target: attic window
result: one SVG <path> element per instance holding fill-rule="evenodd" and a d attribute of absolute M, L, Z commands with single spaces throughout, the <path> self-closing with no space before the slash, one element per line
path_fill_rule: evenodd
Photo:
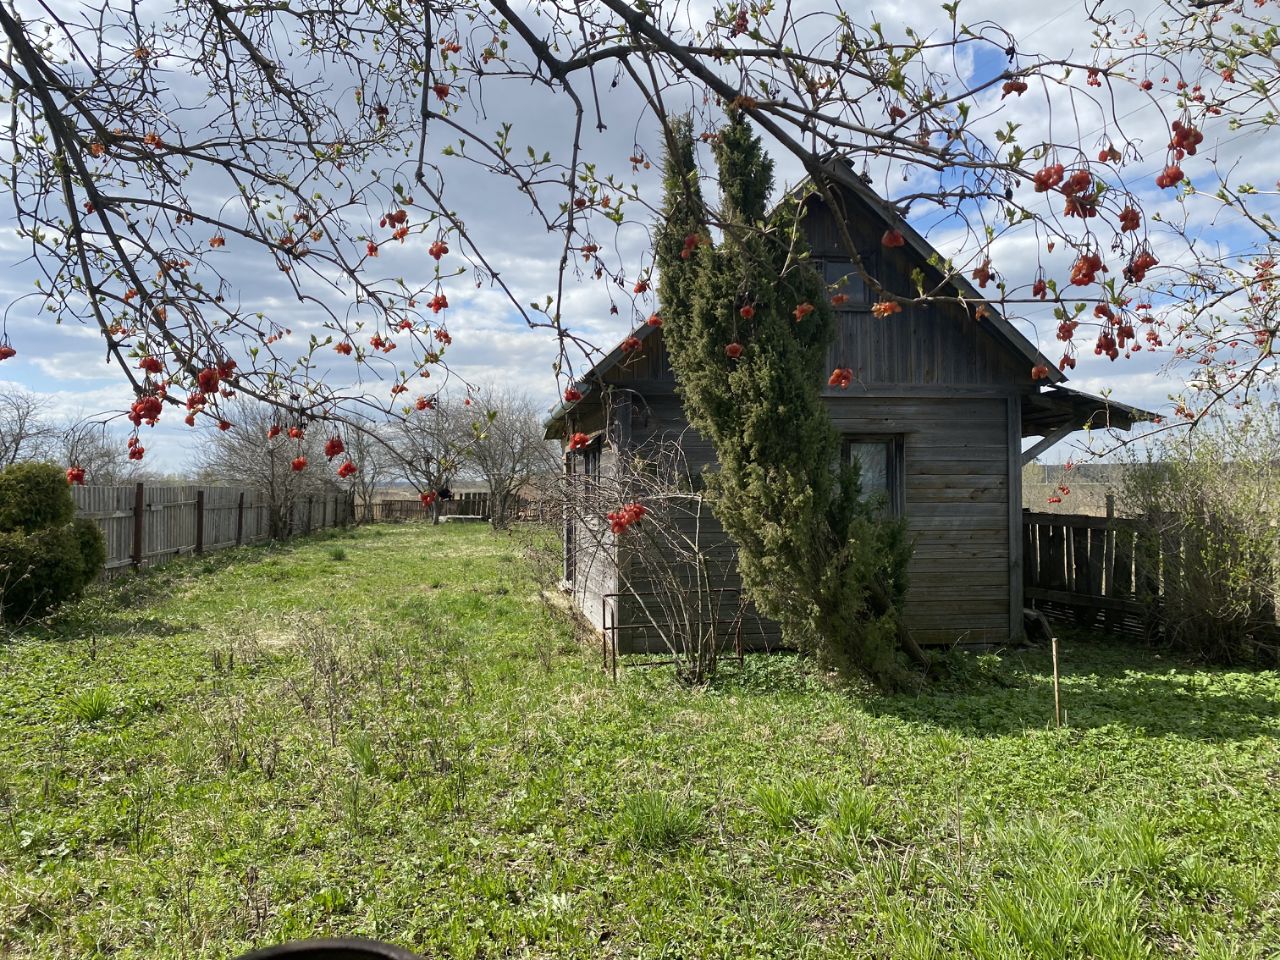
<path fill-rule="evenodd" d="M 875 298 L 872 291 L 859 271 L 849 259 L 830 258 L 822 260 L 822 271 L 825 282 L 829 285 L 831 296 L 842 293 L 849 298 L 843 309 L 868 309 Z M 871 255 L 865 253 L 861 258 L 864 269 L 872 272 L 875 268 L 874 261 Z"/>

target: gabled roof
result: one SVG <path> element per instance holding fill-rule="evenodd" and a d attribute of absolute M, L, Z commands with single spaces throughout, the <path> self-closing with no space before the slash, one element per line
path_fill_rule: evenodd
<path fill-rule="evenodd" d="M 1024 412 L 1023 433 L 1038 435 L 1041 424 L 1048 430 L 1060 429 L 1070 423 L 1079 423 L 1078 428 L 1108 426 L 1128 430 L 1134 423 L 1156 419 L 1155 414 L 1060 386 L 1068 378 L 1031 341 L 997 311 L 965 276 L 957 274 L 949 279 L 964 299 L 988 305 L 983 318 L 979 320 L 998 341 L 1027 361 L 1029 367 L 1042 366 L 1048 369 L 1046 391 L 1028 393 L 1034 400 Z M 822 162 L 834 182 L 846 188 L 880 218 L 886 227 L 897 230 L 917 256 L 926 262 L 939 254 L 935 248 L 871 188 L 842 158 L 830 157 Z M 572 408 L 590 398 L 603 382 L 604 375 L 626 357 L 620 343 L 578 380 L 578 387 L 584 398 L 574 402 L 560 401 L 550 412 L 544 424 L 546 440 L 559 436 L 558 425 Z M 643 342 L 660 328 L 644 323 L 623 339 L 635 338 Z M 800 193 L 806 187 L 803 182 L 793 193 Z"/>

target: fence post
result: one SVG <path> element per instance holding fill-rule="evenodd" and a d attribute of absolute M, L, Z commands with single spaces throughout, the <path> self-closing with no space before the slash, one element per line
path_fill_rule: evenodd
<path fill-rule="evenodd" d="M 308 496 L 307 505 L 308 506 L 305 532 L 309 535 L 312 531 L 313 527 L 313 510 L 314 496 Z"/>
<path fill-rule="evenodd" d="M 140 568 L 144 560 L 145 550 L 144 540 L 145 534 L 145 484 L 139 481 L 135 486 L 133 540 L 132 562 L 135 569 Z"/>
<path fill-rule="evenodd" d="M 196 493 L 196 512 L 195 545 L 194 550 L 197 555 L 203 554 L 204 550 L 205 490 L 198 490 Z"/>
<path fill-rule="evenodd" d="M 236 546 L 242 545 L 243 538 L 245 493 L 242 489 L 238 497 L 236 531 Z"/>

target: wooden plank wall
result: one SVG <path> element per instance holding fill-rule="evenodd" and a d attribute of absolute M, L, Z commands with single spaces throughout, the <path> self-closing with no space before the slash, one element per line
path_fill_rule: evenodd
<path fill-rule="evenodd" d="M 268 540 L 270 528 L 270 509 L 256 490 L 221 486 L 131 484 L 118 486 L 74 486 L 71 490 L 78 517 L 93 520 L 103 533 L 107 549 L 106 576 L 124 570 L 153 566 L 179 556 L 228 548 L 241 544 L 259 543 Z M 331 494 L 304 498 L 295 504 L 290 521 L 291 533 L 297 535 L 350 522 L 352 514 L 350 500 L 344 493 L 336 491 Z M 136 538 L 141 529 L 141 544 Z"/>
<path fill-rule="evenodd" d="M 1011 551 L 1010 521 L 1009 402 L 1005 397 L 857 397 L 831 398 L 829 405 L 837 431 L 847 435 L 893 434 L 904 437 L 904 514 L 913 547 L 903 619 L 921 645 L 961 643 L 1003 643 L 1019 633 L 1021 610 L 1011 617 L 1010 596 L 1011 567 L 1016 558 Z"/>

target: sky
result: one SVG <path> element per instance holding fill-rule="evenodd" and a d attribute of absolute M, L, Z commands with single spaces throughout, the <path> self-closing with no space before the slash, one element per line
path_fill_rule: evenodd
<path fill-rule="evenodd" d="M 20 353 L 0 365 L 0 389 L 15 385 L 41 395 L 51 416 L 109 415 L 124 411 L 133 398 L 119 372 L 108 363 L 97 330 L 37 314 L 29 252 L 10 224 L 0 224 L 0 299 L 5 305 L 6 330 Z M 549 408 L 559 393 L 553 371 L 557 345 L 546 330 L 529 330 L 497 289 L 461 281 L 449 285 L 450 369 L 463 380 L 518 390 Z M 521 302 L 540 301 L 555 290 L 559 246 L 529 213 L 527 203 L 507 185 L 467 164 L 440 159 L 447 178 L 447 196 Z M 1090 38 L 1082 4 L 1036 5 L 1017 0 L 966 0 L 960 11 L 964 22 L 994 21 L 1018 37 L 1021 50 L 1087 58 Z M 517 148 L 549 149 L 567 139 L 570 119 L 562 101 L 551 101 L 544 88 L 508 83 L 464 104 L 462 120 L 483 125 L 510 119 Z M 586 153 L 640 185 L 649 197 L 657 198 L 657 168 L 632 172 L 626 159 L 638 145 L 657 158 L 657 132 L 634 93 L 624 84 L 603 91 L 608 130 L 586 132 Z M 1116 399 L 1151 409 L 1167 407 L 1169 394 L 1182 391 L 1182 373 L 1164 369 L 1168 357 L 1145 354 L 1111 364 L 1085 350 L 1070 385 L 1091 392 L 1110 390 Z M 569 284 L 564 317 L 572 330 L 607 350 L 655 308 L 650 295 L 639 297 L 586 280 Z M 262 270 L 254 255 L 228 244 L 224 269 L 241 279 L 240 295 L 246 303 L 261 302 L 291 328 L 298 343 L 321 328 L 315 311 L 292 301 L 278 277 Z M 1169 197 L 1154 188 L 1151 177 L 1163 164 L 1166 121 L 1135 111 L 1142 104 L 1128 91 L 1121 88 L 1116 113 L 1147 156 L 1124 169 L 1154 213 L 1169 207 Z M 1051 275 L 1064 276 L 1070 263 L 1061 251 L 1050 257 L 1026 230 L 997 240 L 992 257 L 1010 283 L 1028 283 L 1041 263 Z M 181 474 L 197 440 L 172 412 L 146 435 L 150 469 Z M 866 12 L 886 25 L 910 23 L 922 32 L 946 30 L 945 17 L 936 5 L 881 3 Z M 641 222 L 601 237 L 611 254 L 630 266 L 647 261 L 648 229 Z M 911 220 L 943 253 L 962 256 L 967 240 L 959 226 L 922 210 Z M 425 276 L 431 266 L 420 246 L 386 247 L 377 265 L 389 275 Z M 1269 164 L 1262 152 L 1252 153 L 1247 142 L 1203 145 L 1202 155 L 1242 165 L 1242 177 L 1255 167 L 1261 177 Z M 1056 139 L 1077 139 L 1092 151 L 1109 136 L 1084 110 L 1073 131 L 1060 128 L 1071 112 L 1055 104 Z M 1045 311 L 1031 311 L 1014 322 L 1051 357 L 1057 357 L 1053 318 Z M 983 79 L 1007 68 L 1003 57 L 989 52 L 954 64 L 963 80 Z M 1026 140 L 1048 133 L 1049 112 L 1029 109 L 1020 113 Z M 903 188 L 898 170 L 873 170 L 873 186 L 884 193 Z M 779 153 L 779 185 L 800 180 L 799 168 Z M 1211 241 L 1231 244 L 1233 235 L 1229 224 L 1219 224 Z M 928 183 L 927 172 L 907 170 L 905 186 Z M 352 376 L 334 357 L 333 379 Z M 1000 97 L 997 87 L 982 102 L 994 106 Z"/>

